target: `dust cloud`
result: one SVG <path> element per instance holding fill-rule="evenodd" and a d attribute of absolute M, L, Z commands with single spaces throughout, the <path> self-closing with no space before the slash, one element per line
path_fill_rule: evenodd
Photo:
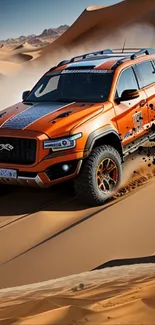
<path fill-rule="evenodd" d="M 153 47 L 155 43 L 155 28 L 149 25 L 134 24 L 132 27 L 126 26 L 120 29 L 117 29 L 112 35 L 107 32 L 105 36 L 103 32 L 98 30 L 91 37 L 87 37 L 87 41 L 86 41 L 81 44 L 79 43 L 71 44 L 67 48 L 61 47 L 54 48 L 52 53 L 48 53 L 48 55 L 40 57 L 39 61 L 37 60 L 26 62 L 20 65 L 22 67 L 15 73 L 11 74 L 0 79 L 0 94 L 1 98 L 0 103 L 0 110 L 4 109 L 8 106 L 10 106 L 17 102 L 21 101 L 22 92 L 25 90 L 33 89 L 32 88 L 45 72 L 49 70 L 52 67 L 58 64 L 61 60 L 65 60 L 78 55 L 89 52 L 101 50 L 105 48 L 113 48 L 117 47 L 122 48 L 126 38 L 126 47 L 138 47 L 142 48 L 147 47 Z M 5 60 L 4 63 L 5 66 Z"/>

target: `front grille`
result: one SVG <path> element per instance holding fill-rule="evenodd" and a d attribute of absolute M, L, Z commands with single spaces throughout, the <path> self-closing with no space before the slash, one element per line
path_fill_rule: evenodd
<path fill-rule="evenodd" d="M 30 165 L 34 163 L 36 159 L 36 151 L 37 141 L 34 139 L 17 138 L 7 137 L 0 137 L 0 163 L 14 164 L 25 165 Z"/>

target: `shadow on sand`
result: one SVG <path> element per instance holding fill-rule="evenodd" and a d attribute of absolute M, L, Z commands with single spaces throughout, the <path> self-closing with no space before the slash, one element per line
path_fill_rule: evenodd
<path fill-rule="evenodd" d="M 46 211 L 52 211 L 50 212 L 59 211 L 61 212 L 66 211 L 78 211 L 87 210 L 91 208 L 81 204 L 78 200 L 75 195 L 73 184 L 72 182 L 65 182 L 47 189 L 43 189 L 28 187 L 24 187 L 9 185 L 0 185 L 0 218 L 6 217 L 16 217 L 32 214 L 41 210 Z M 154 160 L 154 156 L 155 148 L 144 148 L 144 149 L 139 156 L 141 160 L 146 159 L 146 167 L 150 163 L 150 159 Z M 116 204 L 119 199 L 111 199 L 111 200 L 104 205 L 105 206 L 96 207 L 96 212 L 102 211 L 111 205 Z M 126 194 L 120 199 L 126 199 L 127 195 Z M 134 156 L 133 153 L 129 159 L 133 159 Z M 146 158 L 143 158 L 144 154 Z"/>

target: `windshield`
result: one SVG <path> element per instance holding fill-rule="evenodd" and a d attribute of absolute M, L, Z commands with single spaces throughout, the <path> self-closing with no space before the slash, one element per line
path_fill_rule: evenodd
<path fill-rule="evenodd" d="M 61 72 L 44 76 L 37 84 L 31 92 L 24 102 L 57 102 L 61 101 L 80 102 L 103 102 L 107 100 L 109 95 L 113 74 L 113 73 L 102 70 L 89 70 L 89 73 L 84 70 L 77 70 L 79 71 L 71 70 L 64 70 L 60 73 Z"/>

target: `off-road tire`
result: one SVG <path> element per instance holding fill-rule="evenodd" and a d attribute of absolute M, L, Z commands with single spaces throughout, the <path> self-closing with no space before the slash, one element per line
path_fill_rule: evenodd
<path fill-rule="evenodd" d="M 115 194 L 120 184 L 122 176 L 122 166 L 121 157 L 119 153 L 116 149 L 109 145 L 102 145 L 102 146 L 94 148 L 88 157 L 83 162 L 80 173 L 76 179 L 74 179 L 74 185 L 76 194 L 78 199 L 85 204 L 89 205 L 90 206 L 102 205 Z M 115 163 L 117 167 L 117 172 L 118 174 L 116 186 L 114 191 L 110 193 L 105 193 L 99 189 L 96 178 L 96 175 L 97 169 L 99 165 L 102 160 L 107 159 L 105 158 L 109 158 L 112 159 Z"/>

